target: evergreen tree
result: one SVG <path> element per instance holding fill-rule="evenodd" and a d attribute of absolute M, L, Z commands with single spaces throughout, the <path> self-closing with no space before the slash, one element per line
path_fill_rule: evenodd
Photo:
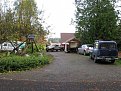
<path fill-rule="evenodd" d="M 116 2 L 113 0 L 85 0 L 81 1 L 83 0 L 78 0 L 77 2 L 76 0 L 76 5 L 77 9 L 76 14 L 76 21 L 77 27 L 76 25 L 77 30 L 76 33 L 76 37 L 80 39 L 82 43 L 93 43 L 95 39 L 96 40 L 100 40 L 98 39 L 105 40 L 111 40 L 115 39 L 116 35 L 117 32 L 116 32 L 118 16 L 114 8 Z"/>

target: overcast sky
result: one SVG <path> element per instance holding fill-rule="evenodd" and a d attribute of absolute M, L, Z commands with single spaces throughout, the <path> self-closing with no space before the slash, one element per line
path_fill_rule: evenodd
<path fill-rule="evenodd" d="M 51 26 L 49 30 L 51 31 L 52 35 L 48 36 L 51 37 L 60 37 L 60 33 L 74 33 L 75 31 L 75 26 L 73 25 L 71 25 L 71 21 L 72 17 L 74 19 L 75 8 L 74 1 L 76 0 L 34 0 L 38 3 L 37 4 L 39 10 L 43 10 L 44 12 L 44 17 L 43 17 L 45 20 L 44 26 L 49 26 L 49 25 Z M 121 2 L 118 2 L 118 5 L 121 5 Z M 11 1 L 11 2 L 15 0 L 9 0 L 7 1 Z"/>
<path fill-rule="evenodd" d="M 34 0 L 38 3 L 37 4 L 39 10 L 43 10 L 44 11 L 44 15 L 43 19 L 44 18 L 46 23 L 44 23 L 44 26 L 49 26 L 49 25 L 51 26 L 50 30 L 52 34 L 52 35 L 49 36 L 52 37 L 50 36 L 55 37 L 60 37 L 60 33 L 70 32 L 71 33 L 75 32 L 75 27 L 73 25 L 69 25 L 71 24 L 71 20 L 72 18 L 74 19 L 75 8 L 74 1 L 75 0 Z M 5 0 L 5 1 L 9 1 L 9 3 L 11 3 L 12 6 L 13 1 L 16 1 L 14 0 Z M 0 2 L 3 1 L 4 1 L 4 0 L 0 0 Z"/>
<path fill-rule="evenodd" d="M 60 33 L 68 33 L 66 32 L 74 33 L 75 31 L 75 27 L 73 25 L 69 25 L 71 24 L 71 18 L 74 18 L 75 8 L 74 4 L 74 0 L 36 0 L 37 4 L 39 10 L 44 10 L 44 18 L 46 22 L 46 24 L 51 25 L 50 32 L 51 30 L 52 34 L 50 37 L 60 37 Z"/>

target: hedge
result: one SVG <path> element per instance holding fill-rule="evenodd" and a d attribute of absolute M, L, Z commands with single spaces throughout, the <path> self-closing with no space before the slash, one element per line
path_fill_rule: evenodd
<path fill-rule="evenodd" d="M 0 59 L 0 72 L 15 71 L 19 71 L 26 70 L 37 67 L 41 65 L 44 65 L 49 63 L 49 59 L 46 55 L 42 56 L 27 56 L 29 57 L 23 56 L 17 56 L 13 55 L 15 56 L 4 57 Z"/>

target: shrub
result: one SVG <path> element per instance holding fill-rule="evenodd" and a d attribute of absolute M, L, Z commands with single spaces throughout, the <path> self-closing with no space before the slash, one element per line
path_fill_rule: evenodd
<path fill-rule="evenodd" d="M 49 60 L 47 56 L 42 56 L 41 59 L 41 61 L 40 61 L 42 65 L 47 64 L 49 64 L 49 61 L 47 60 Z"/>
<path fill-rule="evenodd" d="M 121 67 L 121 59 L 117 59 L 119 60 L 116 60 L 115 64 L 118 65 L 120 65 Z"/>
<path fill-rule="evenodd" d="M 33 44 L 33 48 L 34 52 L 36 52 L 38 47 L 38 51 L 40 51 L 42 51 L 40 52 L 45 51 L 46 47 L 45 45 L 40 44 L 36 44 L 37 45 L 37 49 L 35 45 L 35 44 Z M 26 50 L 27 53 L 31 53 L 32 51 L 32 45 L 30 44 L 29 44 L 27 49 Z"/>
<path fill-rule="evenodd" d="M 44 65 L 49 63 L 49 60 L 47 56 L 31 56 L 27 57 L 23 56 L 25 57 L 21 56 L 17 56 L 13 55 L 15 56 L 11 55 L 13 56 L 5 57 L 1 58 L 0 61 L 0 72 L 13 71 L 17 71 L 26 70 L 37 67 L 41 65 Z"/>

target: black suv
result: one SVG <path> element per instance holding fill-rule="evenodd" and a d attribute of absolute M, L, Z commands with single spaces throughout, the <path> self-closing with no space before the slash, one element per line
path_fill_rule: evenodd
<path fill-rule="evenodd" d="M 100 61 L 108 61 L 112 63 L 114 63 L 117 58 L 118 60 L 118 54 L 117 43 L 114 41 L 95 41 L 94 45 L 94 49 L 90 52 L 90 58 L 95 60 L 93 61 L 96 63 Z"/>

